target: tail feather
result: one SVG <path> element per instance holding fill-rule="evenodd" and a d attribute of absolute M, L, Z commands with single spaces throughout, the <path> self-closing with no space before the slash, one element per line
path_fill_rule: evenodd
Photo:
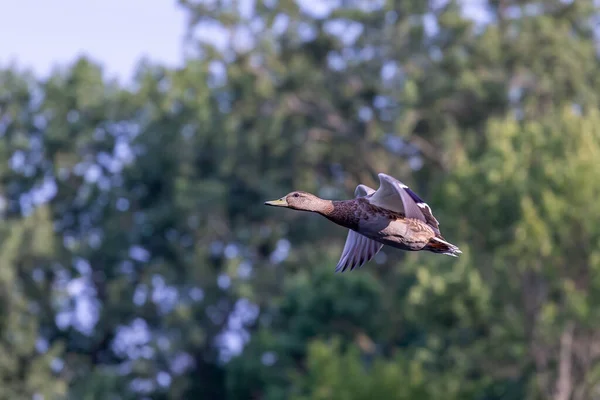
<path fill-rule="evenodd" d="M 455 257 L 458 257 L 459 254 L 462 254 L 462 251 L 456 246 L 446 241 L 440 236 L 431 239 L 428 243 L 424 248 L 424 249 L 435 253 L 439 253 Z"/>

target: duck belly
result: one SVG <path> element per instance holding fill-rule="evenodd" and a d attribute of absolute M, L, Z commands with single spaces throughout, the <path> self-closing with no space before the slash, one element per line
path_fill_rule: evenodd
<path fill-rule="evenodd" d="M 360 233 L 387 246 L 409 251 L 418 251 L 423 249 L 429 241 L 430 238 L 434 236 L 434 232 L 421 226 L 408 223 L 404 220 L 395 220 L 384 226 L 379 227 L 375 226 L 365 227 L 364 231 Z"/>

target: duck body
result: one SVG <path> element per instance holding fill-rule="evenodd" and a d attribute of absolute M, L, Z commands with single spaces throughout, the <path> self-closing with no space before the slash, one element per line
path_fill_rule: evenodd
<path fill-rule="evenodd" d="M 406 217 L 402 214 L 372 205 L 364 197 L 351 200 L 333 201 L 334 212 L 324 216 L 331 221 L 356 232 L 368 238 L 389 246 L 408 251 L 418 251 L 423 249 L 435 234 L 432 228 L 418 220 Z"/>
<path fill-rule="evenodd" d="M 438 221 L 433 215 L 429 206 L 404 184 L 391 176 L 379 173 L 380 186 L 377 191 L 363 184 L 357 186 L 354 199 L 337 201 L 321 199 L 309 193 L 299 191 L 293 192 L 280 199 L 267 202 L 264 204 L 318 213 L 335 223 L 350 230 L 336 270 L 343 271 L 361 266 L 375 256 L 384 245 L 407 251 L 427 251 L 444 254 L 456 257 L 462 252 L 454 245 L 446 241 L 441 235 Z"/>

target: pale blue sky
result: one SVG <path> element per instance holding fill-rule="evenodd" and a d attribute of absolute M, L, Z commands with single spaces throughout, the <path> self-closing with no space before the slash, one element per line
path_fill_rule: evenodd
<path fill-rule="evenodd" d="M 111 77 L 117 76 L 123 80 L 129 80 L 138 61 L 145 56 L 169 66 L 180 65 L 183 59 L 183 48 L 182 43 L 186 28 L 186 13 L 176 5 L 177 0 L 29 0 L 9 1 L 0 1 L 0 68 L 15 62 L 20 67 L 32 68 L 39 76 L 44 77 L 56 66 L 73 62 L 79 54 L 84 54 L 105 65 L 105 72 Z M 312 0 L 299 0 L 299 3 L 316 14 L 326 13 L 329 8 L 323 3 Z M 469 0 L 465 12 L 482 15 L 480 0 Z M 204 37 L 214 37 L 220 32 L 204 31 Z"/>
<path fill-rule="evenodd" d="M 80 54 L 85 54 L 104 64 L 108 75 L 128 79 L 131 75 L 137 62 L 143 55 L 171 66 L 180 64 L 182 60 L 182 44 L 186 21 L 185 14 L 176 4 L 176 0 L 56 0 L 51 1 L 29 0 L 2 1 L 0 5 L 0 68 L 16 62 L 19 67 L 29 67 L 42 76 L 47 75 L 55 65 L 63 65 L 71 62 Z"/>

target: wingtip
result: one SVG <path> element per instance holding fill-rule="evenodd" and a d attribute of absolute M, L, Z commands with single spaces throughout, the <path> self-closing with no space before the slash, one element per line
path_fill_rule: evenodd
<path fill-rule="evenodd" d="M 348 268 L 347 261 L 344 262 L 339 264 L 338 264 L 335 269 L 335 273 L 343 273 Z"/>
<path fill-rule="evenodd" d="M 405 190 L 409 189 L 409 187 L 405 184 L 396 178 L 384 173 L 379 173 L 378 175 L 380 182 L 385 181 L 393 185 L 398 184 L 401 188 Z"/>
<path fill-rule="evenodd" d="M 390 180 L 394 179 L 394 178 L 387 174 L 383 173 L 378 173 L 378 177 L 380 181 L 383 180 Z"/>

